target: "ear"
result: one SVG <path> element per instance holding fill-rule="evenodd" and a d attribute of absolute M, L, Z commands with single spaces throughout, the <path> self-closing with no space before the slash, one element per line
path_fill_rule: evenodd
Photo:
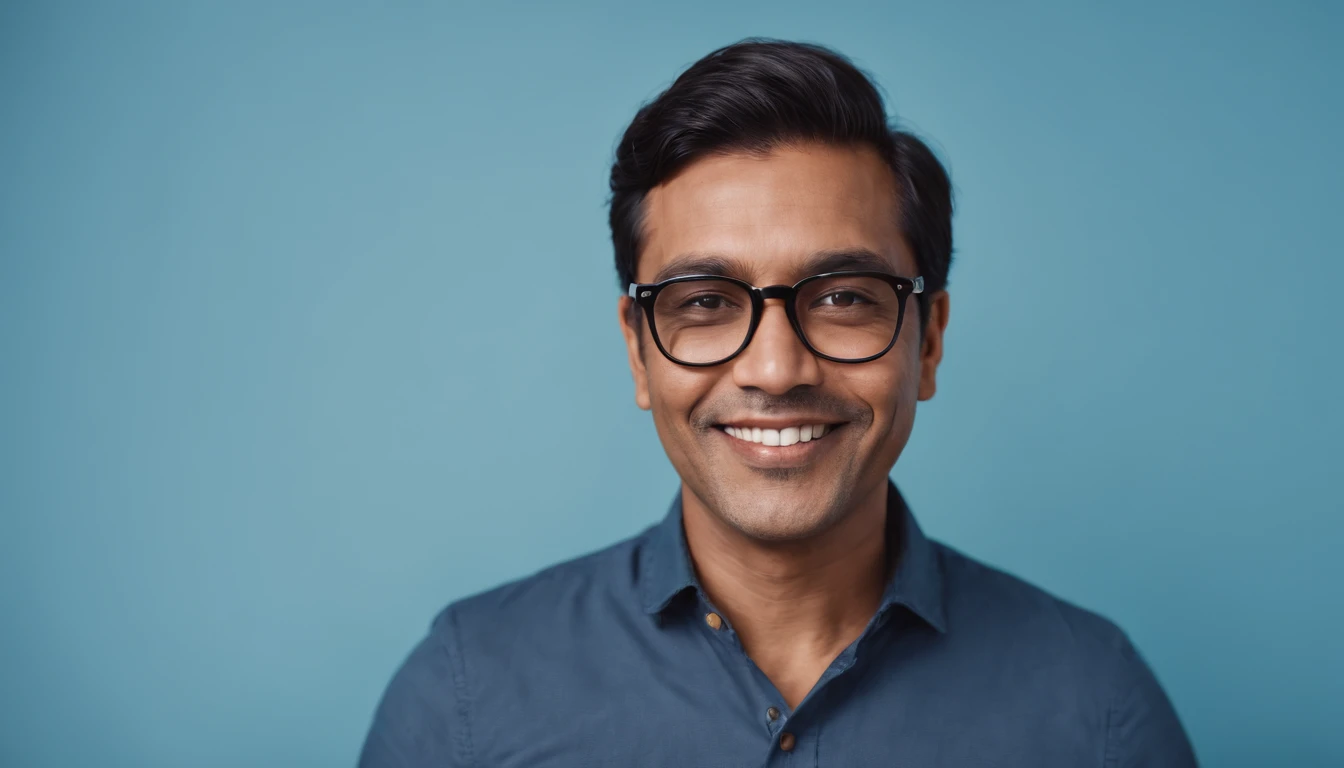
<path fill-rule="evenodd" d="M 644 410 L 651 410 L 651 405 L 648 384 L 648 378 L 643 356 L 642 332 L 643 328 L 642 315 L 634 312 L 634 300 L 627 296 L 622 296 L 618 301 L 618 316 L 623 336 L 626 343 L 629 363 L 635 387 L 635 399 L 638 407 Z"/>
<path fill-rule="evenodd" d="M 936 372 L 943 355 L 945 330 L 948 322 L 950 306 L 950 299 L 947 291 L 941 291 L 930 297 L 928 322 L 925 327 L 920 352 L 920 361 L 921 367 L 918 400 L 923 401 L 931 399 L 936 392 Z"/>

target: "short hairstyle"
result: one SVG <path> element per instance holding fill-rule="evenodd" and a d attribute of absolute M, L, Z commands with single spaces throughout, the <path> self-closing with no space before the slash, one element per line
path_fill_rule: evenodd
<path fill-rule="evenodd" d="M 620 287 L 633 283 L 643 241 L 644 200 L 648 192 L 700 157 L 738 152 L 765 153 L 778 146 L 812 141 L 839 146 L 869 146 L 878 151 L 895 176 L 900 230 L 914 254 L 927 291 L 919 296 L 921 327 L 927 322 L 928 296 L 945 288 L 952 255 L 952 201 L 949 175 L 927 145 L 914 135 L 889 124 L 883 100 L 872 80 L 841 54 L 820 45 L 760 38 L 749 38 L 711 52 L 688 68 L 661 94 L 640 108 L 617 146 L 610 176 L 610 224 Z"/>

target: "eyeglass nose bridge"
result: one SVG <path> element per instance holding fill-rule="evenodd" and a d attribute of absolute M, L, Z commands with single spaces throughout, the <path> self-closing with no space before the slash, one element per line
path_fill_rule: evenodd
<path fill-rule="evenodd" d="M 762 320 L 765 299 L 780 299 L 784 301 L 784 310 L 789 324 L 804 348 L 813 354 L 817 354 L 807 339 L 799 322 L 793 303 L 798 294 L 795 286 L 783 285 L 774 285 L 751 289 L 754 295 L 753 302 L 755 309 L 751 323 L 748 329 L 746 338 L 736 356 L 748 347 L 754 338 Z"/>
<path fill-rule="evenodd" d="M 782 285 L 774 285 L 757 289 L 762 300 L 767 299 L 782 299 L 787 301 L 792 299 L 795 294 L 795 290 L 792 286 Z"/>

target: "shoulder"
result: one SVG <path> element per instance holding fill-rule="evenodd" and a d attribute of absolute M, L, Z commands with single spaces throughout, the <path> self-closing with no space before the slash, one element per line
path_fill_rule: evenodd
<path fill-rule="evenodd" d="M 1112 665 L 1121 663 L 1133 650 L 1124 631 L 1109 618 L 1068 601 L 1034 584 L 983 562 L 944 544 L 935 543 L 942 567 L 949 632 L 972 631 L 981 637 L 992 638 L 1053 655 L 1064 654 L 1092 664 Z"/>
<path fill-rule="evenodd" d="M 1192 766 L 1196 763 L 1186 733 L 1164 689 L 1126 632 L 1112 620 L 1061 598 L 1044 589 L 941 544 L 936 544 L 943 573 L 949 640 L 962 651 L 959 655 L 969 668 L 1003 685 L 1005 701 L 1019 695 L 1030 700 L 1034 711 L 1071 712 L 1102 737 L 1107 766 Z"/>
<path fill-rule="evenodd" d="M 472 631 L 483 628 L 540 627 L 592 604 L 634 595 L 637 572 L 637 554 L 644 534 L 641 533 L 592 552 L 547 566 L 528 575 L 449 603 L 434 620 L 434 628 L 447 630 L 449 621 L 456 623 L 461 631 Z"/>
<path fill-rule="evenodd" d="M 556 677 L 573 668 L 585 643 L 597 649 L 596 635 L 612 625 L 613 608 L 638 604 L 633 597 L 636 554 L 644 533 L 588 554 L 546 567 L 530 575 L 449 603 L 433 617 L 429 630 L 402 663 L 383 694 L 361 756 L 360 767 L 473 763 L 474 742 L 491 723 L 508 722 L 508 714 L 538 696 L 558 696 L 574 687 L 556 684 Z M 557 698 L 547 704 L 561 712 L 564 704 Z"/>
<path fill-rule="evenodd" d="M 430 632 L 464 662 L 468 679 L 483 685 L 494 675 L 513 675 L 525 672 L 531 666 L 552 666 L 610 643 L 603 638 L 626 616 L 641 612 L 637 583 L 640 550 L 646 531 L 593 552 L 545 567 L 523 577 L 449 603 L 434 617 Z"/>

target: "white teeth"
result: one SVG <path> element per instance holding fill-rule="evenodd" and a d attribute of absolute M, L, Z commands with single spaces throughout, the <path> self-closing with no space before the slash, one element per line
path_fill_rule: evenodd
<path fill-rule="evenodd" d="M 731 436 L 744 441 L 770 446 L 786 447 L 801 442 L 808 442 L 818 439 L 827 433 L 827 426 L 822 424 L 783 428 L 779 430 L 771 429 L 724 426 L 724 431 Z"/>

